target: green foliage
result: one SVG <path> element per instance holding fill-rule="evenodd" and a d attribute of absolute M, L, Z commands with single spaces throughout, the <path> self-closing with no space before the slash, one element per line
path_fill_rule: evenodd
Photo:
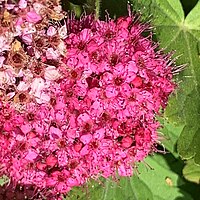
<path fill-rule="evenodd" d="M 86 2 L 86 0 L 70 0 L 68 1 L 76 5 L 84 5 Z"/>
<path fill-rule="evenodd" d="M 88 184 L 88 193 L 80 190 L 81 189 L 73 189 L 69 195 L 70 196 L 65 199 L 68 200 L 78 200 L 76 199 L 83 200 L 87 200 L 85 199 L 92 200 L 97 200 L 95 199 L 102 200 L 133 200 L 146 199 L 153 200 L 153 197 L 151 192 L 147 185 L 141 181 L 136 177 L 130 179 L 126 178 L 121 178 L 117 183 L 112 180 L 108 179 L 107 180 L 103 179 L 101 185 L 97 182 L 92 181 L 92 183 Z M 132 179 L 136 179 L 134 181 L 130 180 Z"/>
<path fill-rule="evenodd" d="M 195 183 L 200 184 L 200 166 L 195 164 L 193 159 L 189 160 L 188 159 L 187 163 L 183 169 L 183 174 L 186 179 L 190 181 Z"/>
<path fill-rule="evenodd" d="M 0 177 L 0 186 L 2 186 L 7 183 L 9 182 L 9 180 L 7 176 L 4 176 Z"/>
<path fill-rule="evenodd" d="M 174 125 L 173 123 L 169 123 L 169 122 L 164 115 L 164 119 L 160 118 L 158 118 L 163 127 L 159 132 L 160 133 L 161 141 L 161 142 L 165 148 L 177 158 L 179 157 L 178 153 L 177 152 L 177 141 L 184 127 L 184 125 Z"/>
<path fill-rule="evenodd" d="M 74 5 L 72 6 L 78 5 L 79 7 L 83 7 L 83 10 L 87 12 L 85 13 L 90 13 L 95 12 L 97 18 L 105 19 L 105 17 L 109 12 L 109 16 L 113 18 L 125 15 L 127 15 L 127 0 L 108 0 L 110 1 L 104 0 L 68 0 Z M 64 2 L 67 0 L 61 0 Z M 73 8 L 72 9 L 73 11 Z"/>
<path fill-rule="evenodd" d="M 152 168 L 150 168 L 141 162 L 138 168 L 139 174 L 134 176 L 130 178 L 121 178 L 119 182 L 117 183 L 111 180 L 103 180 L 101 184 L 93 182 L 88 184 L 88 194 L 86 190 L 76 189 L 72 190 L 66 200 L 87 200 L 85 199 L 94 200 L 130 200 L 172 200 L 177 198 L 182 199 L 192 200 L 192 196 L 180 188 L 187 183 L 181 178 L 180 178 L 176 171 L 175 173 L 170 169 L 173 167 L 177 169 L 180 168 L 179 171 L 181 171 L 180 164 L 178 160 L 173 157 L 169 155 L 157 155 L 148 158 L 144 161 Z M 164 158 L 167 157 L 167 159 Z"/>

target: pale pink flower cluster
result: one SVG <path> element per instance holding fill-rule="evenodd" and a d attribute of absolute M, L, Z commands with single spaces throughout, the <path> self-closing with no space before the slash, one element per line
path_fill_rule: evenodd
<path fill-rule="evenodd" d="M 155 115 L 160 113 L 160 109 L 166 107 L 169 95 L 173 92 L 175 85 L 172 80 L 172 68 L 169 56 L 155 50 L 157 46 L 152 42 L 151 34 L 145 38 L 142 34 L 148 27 L 140 23 L 136 17 L 132 16 L 106 21 L 94 20 L 93 16 L 86 16 L 79 20 L 72 18 L 63 19 L 61 8 L 57 1 L 27 0 L 20 0 L 18 4 L 2 4 L 1 13 L 4 17 L 1 21 L 2 25 L 0 29 L 0 132 L 0 175 L 7 175 L 14 187 L 20 186 L 26 188 L 32 187 L 36 190 L 30 194 L 36 199 L 42 199 L 42 194 L 48 199 L 58 199 L 76 186 L 81 186 L 91 178 L 96 179 L 101 176 L 106 177 L 115 176 L 116 172 L 121 176 L 131 176 L 136 163 L 141 161 L 149 154 L 155 151 L 158 140 L 157 130 L 160 126 Z M 13 198 L 6 195 L 5 199 Z M 8 17 L 13 19 L 9 22 Z"/>

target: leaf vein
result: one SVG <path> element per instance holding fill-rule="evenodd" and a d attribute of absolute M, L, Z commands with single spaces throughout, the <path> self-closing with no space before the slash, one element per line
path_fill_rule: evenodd
<path fill-rule="evenodd" d="M 155 8 L 156 7 L 162 12 L 159 14 L 165 14 L 165 16 L 166 16 L 170 19 L 176 24 L 178 25 L 179 23 L 178 22 L 180 21 L 177 21 L 174 19 L 172 17 L 169 13 L 166 12 L 166 9 L 161 8 L 163 7 L 158 6 L 158 3 L 153 3 L 155 4 Z M 182 20 L 180 17 L 170 4 L 168 3 L 170 7 L 171 7 L 174 12 L 176 16 L 178 16 L 179 19 Z"/>
<path fill-rule="evenodd" d="M 168 44 L 167 43 L 165 48 L 168 48 L 176 39 L 179 35 L 181 31 L 179 30 L 175 35 L 170 41 Z"/>
<path fill-rule="evenodd" d="M 196 92 L 198 93 L 197 87 L 198 83 L 196 78 L 194 68 L 193 69 L 194 66 L 192 57 L 191 53 L 191 49 L 189 44 L 189 40 L 186 33 L 184 34 L 186 42 L 186 43 L 188 50 L 188 54 L 190 62 L 191 69 L 192 75 L 194 78 L 194 80 L 193 78 L 196 87 L 195 88 Z"/>

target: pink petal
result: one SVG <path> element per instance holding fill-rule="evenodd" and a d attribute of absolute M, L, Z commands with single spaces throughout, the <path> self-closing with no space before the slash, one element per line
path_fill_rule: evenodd
<path fill-rule="evenodd" d="M 27 13 L 26 16 L 26 21 L 33 23 L 36 23 L 42 19 L 40 15 L 38 15 L 35 11 L 31 11 Z"/>
<path fill-rule="evenodd" d="M 13 124 L 11 122 L 7 121 L 8 122 L 5 122 L 3 126 L 4 126 L 4 130 L 6 131 L 10 131 L 13 130 Z"/>
<path fill-rule="evenodd" d="M 82 30 L 80 34 L 80 39 L 83 41 L 87 41 L 89 39 L 91 30 L 90 29 L 86 29 L 86 28 Z"/>
<path fill-rule="evenodd" d="M 32 42 L 32 34 L 26 34 L 22 35 L 22 38 L 24 42 L 28 45 L 30 45 Z"/>
<path fill-rule="evenodd" d="M 99 140 L 103 139 L 105 135 L 105 129 L 103 128 L 100 129 L 95 131 L 94 135 L 92 136 L 95 138 Z"/>
<path fill-rule="evenodd" d="M 128 148 L 132 145 L 133 141 L 133 139 L 131 137 L 127 136 L 128 137 L 124 137 L 121 142 L 122 142 L 122 146 L 126 148 Z"/>
<path fill-rule="evenodd" d="M 84 144 L 88 144 L 92 139 L 92 135 L 90 134 L 85 134 L 87 135 L 82 135 L 80 139 L 80 141 L 84 143 Z"/>
<path fill-rule="evenodd" d="M 142 78 L 138 76 L 132 81 L 132 83 L 136 88 L 141 86 L 143 82 Z"/>
<path fill-rule="evenodd" d="M 52 139 L 57 139 L 62 137 L 62 131 L 59 129 L 52 126 L 51 125 L 49 132 L 51 140 Z"/>
<path fill-rule="evenodd" d="M 56 120 L 60 121 L 64 119 L 65 116 L 63 112 L 62 111 L 58 111 L 56 114 Z"/>
<path fill-rule="evenodd" d="M 44 76 L 46 80 L 54 81 L 60 78 L 61 76 L 61 75 L 57 69 L 53 66 L 50 66 L 45 69 L 45 73 Z M 48 57 L 48 59 L 55 59 L 52 57 Z M 55 57 L 55 54 L 54 55 Z"/>
<path fill-rule="evenodd" d="M 0 69 L 3 65 L 3 61 L 4 63 L 5 57 L 4 56 L 0 56 Z"/>
<path fill-rule="evenodd" d="M 22 25 L 24 21 L 22 17 L 19 17 L 16 21 L 15 26 L 20 26 Z M 19 28 L 20 27 L 18 27 L 18 28 Z"/>
<path fill-rule="evenodd" d="M 31 131 L 32 127 L 30 124 L 24 124 L 26 125 L 21 125 L 21 127 L 20 127 L 23 133 L 26 134 Z"/>
<path fill-rule="evenodd" d="M 83 156 L 88 154 L 89 152 L 89 150 L 88 145 L 86 145 L 81 149 L 80 154 L 81 155 Z"/>
<path fill-rule="evenodd" d="M 128 64 L 127 69 L 128 67 L 128 71 L 133 71 L 131 72 L 137 73 L 138 72 L 138 68 L 135 62 L 134 61 L 130 61 Z"/>
<path fill-rule="evenodd" d="M 131 176 L 132 175 L 132 171 L 131 167 L 127 167 L 123 164 L 121 164 L 118 169 L 119 176 Z"/>
<path fill-rule="evenodd" d="M 44 171 L 47 165 L 43 163 L 37 163 L 36 165 L 38 169 L 43 171 L 43 169 Z"/>
<path fill-rule="evenodd" d="M 67 182 L 68 186 L 73 187 L 74 186 L 78 186 L 79 184 L 77 180 L 78 179 L 68 178 Z"/>
<path fill-rule="evenodd" d="M 51 26 L 50 26 L 47 31 L 47 35 L 50 36 L 52 36 L 56 34 L 56 30 L 55 27 Z"/>
<path fill-rule="evenodd" d="M 117 89 L 113 86 L 108 86 L 105 91 L 106 92 L 106 96 L 109 98 L 112 98 L 117 96 L 118 94 L 118 93 Z"/>
<path fill-rule="evenodd" d="M 27 6 L 27 1 L 25 0 L 20 0 L 18 4 L 20 9 L 25 9 Z"/>
<path fill-rule="evenodd" d="M 47 157 L 46 160 L 46 164 L 51 167 L 54 167 L 56 164 L 58 160 L 57 159 L 55 156 L 51 156 L 51 155 Z"/>
<path fill-rule="evenodd" d="M 46 183 L 46 186 L 52 186 L 56 185 L 57 182 L 58 181 L 51 178 L 47 178 L 45 179 Z"/>
<path fill-rule="evenodd" d="M 82 149 L 83 145 L 81 142 L 76 142 L 78 143 L 74 144 L 74 148 L 76 152 L 78 152 Z"/>
<path fill-rule="evenodd" d="M 25 158 L 27 160 L 32 161 L 39 155 L 37 153 L 32 150 L 29 150 L 29 151 Z"/>
<path fill-rule="evenodd" d="M 57 51 L 52 48 L 48 48 L 46 51 L 46 57 L 47 59 L 51 59 L 55 60 L 58 59 L 59 55 Z"/>
<path fill-rule="evenodd" d="M 80 114 L 77 119 L 77 120 L 81 126 L 82 124 L 83 126 L 84 122 L 86 122 L 90 121 L 90 116 L 86 113 L 82 113 L 84 114 Z"/>

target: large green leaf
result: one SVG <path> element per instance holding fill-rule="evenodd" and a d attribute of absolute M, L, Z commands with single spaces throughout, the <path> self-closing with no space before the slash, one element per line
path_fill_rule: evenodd
<path fill-rule="evenodd" d="M 93 182 L 88 185 L 89 189 L 89 193 L 86 192 L 86 190 L 76 189 L 73 190 L 66 199 L 69 200 L 83 200 L 87 199 L 92 200 L 128 200 L 170 200 L 178 198 L 183 199 L 192 200 L 191 196 L 180 188 L 186 183 L 179 176 L 179 175 L 172 171 L 171 167 L 179 168 L 180 163 L 178 163 L 176 159 L 168 159 L 168 161 L 165 160 L 165 156 L 161 155 L 156 155 L 148 158 L 144 161 L 154 169 L 152 170 L 143 163 L 140 164 L 138 168 L 139 174 L 134 176 L 130 178 L 121 178 L 119 182 L 117 183 L 108 179 L 109 180 L 104 180 L 101 184 Z"/>
<path fill-rule="evenodd" d="M 139 179 L 146 184 L 151 191 L 152 191 L 154 200 L 185 199 L 189 200 L 192 199 L 190 195 L 179 188 L 186 183 L 184 181 L 179 175 L 178 172 L 181 168 L 182 167 L 180 162 L 172 156 L 170 154 L 166 155 L 155 155 L 151 157 L 146 158 L 145 162 L 148 163 L 153 170 L 147 170 L 147 167 L 143 164 L 140 165 L 138 170 L 142 173 L 139 175 Z M 177 172 L 176 172 L 172 170 L 173 168 L 177 170 Z"/>
<path fill-rule="evenodd" d="M 130 179 L 128 178 L 120 178 L 120 180 L 116 182 L 112 180 L 108 179 L 101 179 L 101 183 L 100 181 L 90 181 L 85 188 L 76 188 L 71 191 L 66 199 L 67 200 L 86 200 L 84 199 L 93 200 L 124 200 L 154 200 L 152 192 L 145 183 L 136 177 L 134 177 Z"/>
<path fill-rule="evenodd" d="M 192 11 L 188 14 L 186 18 L 184 16 L 184 12 L 181 4 L 179 0 L 133 0 L 134 5 L 141 10 L 141 12 L 147 13 L 152 16 L 152 23 L 155 27 L 156 36 L 162 47 L 167 50 L 165 51 L 176 50 L 175 56 L 181 56 L 177 61 L 177 65 L 187 64 L 187 68 L 176 77 L 178 84 L 177 90 L 170 99 L 165 115 L 168 121 L 174 126 L 182 126 L 184 127 L 178 140 L 178 151 L 182 158 L 187 159 L 193 157 L 196 163 L 200 164 L 200 113 L 200 56 L 199 58 L 200 52 L 200 0 L 196 5 Z"/>

